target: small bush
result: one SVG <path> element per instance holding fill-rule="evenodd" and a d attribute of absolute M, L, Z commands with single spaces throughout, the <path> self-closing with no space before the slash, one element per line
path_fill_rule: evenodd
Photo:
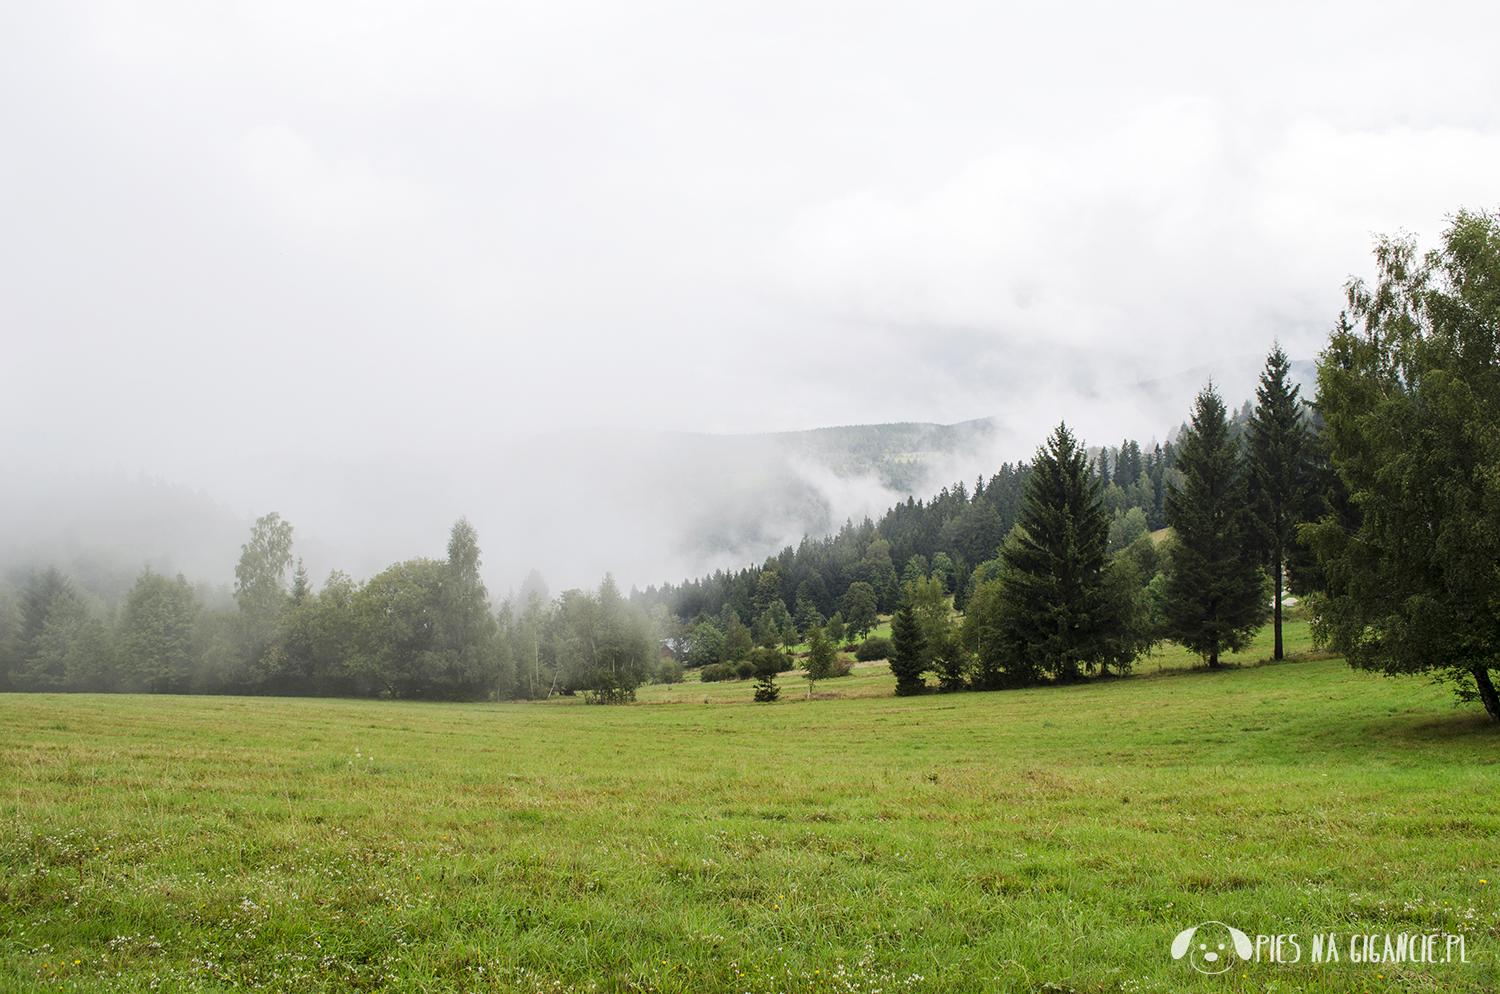
<path fill-rule="evenodd" d="M 785 653 L 775 649 L 758 647 L 747 658 L 753 668 L 753 673 L 757 676 L 774 675 L 788 670 L 792 667 Z"/>
<path fill-rule="evenodd" d="M 841 654 L 837 656 L 833 666 L 829 674 L 829 678 L 835 678 L 847 676 L 852 671 L 855 660 L 849 656 Z"/>
<path fill-rule="evenodd" d="M 705 665 L 700 672 L 700 682 L 723 682 L 737 679 L 737 675 L 734 669 L 726 664 L 720 663 Z"/>
<path fill-rule="evenodd" d="M 657 682 L 663 684 L 676 684 L 683 682 L 683 673 L 681 665 L 674 659 L 663 659 L 658 667 L 657 676 Z"/>
<path fill-rule="evenodd" d="M 775 683 L 775 674 L 765 674 L 758 679 L 755 687 L 754 696 L 754 702 L 765 703 L 775 702 L 779 697 L 780 687 Z"/>
<path fill-rule="evenodd" d="M 755 666 L 747 657 L 734 664 L 733 669 L 738 678 L 742 680 L 750 678 L 755 675 Z"/>
<path fill-rule="evenodd" d="M 869 637 L 855 651 L 855 659 L 861 662 L 871 662 L 890 658 L 893 648 L 889 638 L 881 637 Z"/>
<path fill-rule="evenodd" d="M 583 692 L 584 703 L 590 705 L 605 705 L 630 703 L 635 701 L 636 695 L 634 688 L 611 686 L 605 686 L 594 689 L 588 689 Z"/>

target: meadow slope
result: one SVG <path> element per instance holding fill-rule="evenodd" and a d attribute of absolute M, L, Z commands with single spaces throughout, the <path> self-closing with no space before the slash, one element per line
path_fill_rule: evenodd
<path fill-rule="evenodd" d="M 15 695 L 0 697 L 0 990 L 544 991 L 1401 990 L 1500 990 L 1500 803 L 1496 796 L 1500 735 L 1438 686 L 1355 674 L 1339 659 L 1228 669 L 1177 671 L 1073 687 L 899 699 L 839 690 L 891 679 L 876 669 L 818 686 L 844 696 L 806 701 L 794 679 L 777 705 L 749 704 L 749 684 L 679 685 L 632 707 L 588 707 L 572 702 L 460 705 L 301 699 Z M 1168 953 L 1177 932 L 1209 919 L 1258 935 L 1299 934 L 1301 963 L 1240 962 L 1224 976 L 1204 976 Z M 1468 963 L 1348 963 L 1346 945 L 1351 934 L 1461 934 Z M 1309 933 L 1339 933 L 1341 963 L 1309 964 Z"/>

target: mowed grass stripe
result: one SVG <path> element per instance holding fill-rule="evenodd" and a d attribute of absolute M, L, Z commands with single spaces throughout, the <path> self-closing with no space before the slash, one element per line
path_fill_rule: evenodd
<path fill-rule="evenodd" d="M 1081 990 L 1357 989 L 1496 990 L 1500 938 L 1500 816 L 1495 777 L 1500 738 L 1475 710 L 1457 710 L 1441 686 L 1369 677 L 1334 659 L 1207 672 L 1163 666 L 1163 674 L 1061 688 L 899 699 L 844 690 L 858 682 L 889 695 L 890 676 L 871 669 L 823 685 L 841 698 L 798 700 L 796 679 L 775 706 L 736 701 L 703 703 L 695 685 L 653 689 L 654 702 L 608 709 L 566 703 L 465 705 L 315 700 L 10 695 L 0 700 L 4 825 L 0 840 L 0 931 L 8 990 L 229 989 L 234 983 L 272 990 L 1036 990 L 1049 983 Z M 1246 966 L 1232 977 L 1202 978 L 1166 952 L 1177 930 L 1210 918 L 1256 933 L 1464 931 L 1472 964 Z"/>

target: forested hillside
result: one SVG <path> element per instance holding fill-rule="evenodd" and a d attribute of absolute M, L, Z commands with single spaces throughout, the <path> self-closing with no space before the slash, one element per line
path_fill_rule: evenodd
<path fill-rule="evenodd" d="M 143 567 L 121 605 L 111 605 L 54 565 L 31 571 L 14 591 L 0 590 L 0 687 L 17 690 L 377 695 L 410 698 L 532 698 L 578 693 L 599 704 L 629 701 L 643 682 L 759 677 L 754 700 L 775 701 L 777 674 L 802 665 L 810 684 L 839 675 L 841 648 L 890 664 L 898 693 L 981 690 L 1120 675 L 1164 639 L 1184 646 L 1213 668 L 1272 623 L 1279 660 L 1284 592 L 1312 595 L 1314 631 L 1357 665 L 1390 673 L 1433 672 L 1500 721 L 1500 698 L 1489 675 L 1497 645 L 1495 442 L 1500 380 L 1495 370 L 1495 287 L 1500 284 L 1500 221 L 1490 215 L 1459 213 L 1442 249 L 1418 258 L 1410 241 L 1382 242 L 1378 286 L 1356 282 L 1320 366 L 1317 411 L 1304 400 L 1279 345 L 1268 354 L 1254 400 L 1232 411 L 1210 381 L 1169 443 L 1088 449 L 1061 423 L 1027 461 L 905 501 L 823 537 L 808 535 L 755 565 L 622 594 L 609 574 L 594 590 L 568 589 L 553 599 L 539 575 L 496 608 L 483 581 L 478 533 L 466 518 L 452 525 L 446 559 L 409 558 L 360 583 L 334 569 L 317 591 L 294 548 L 294 528 L 274 512 L 258 519 L 239 555 L 232 605 L 209 590 Z M 888 464 L 932 434 L 906 426 L 875 426 L 801 440 L 809 449 L 858 441 L 849 458 L 860 468 Z M 866 637 L 887 620 L 891 637 Z"/>
<path fill-rule="evenodd" d="M 759 565 L 621 595 L 610 577 L 592 591 L 567 590 L 553 600 L 539 576 L 494 611 L 480 574 L 478 535 L 466 520 L 454 525 L 447 560 L 411 559 L 360 582 L 335 569 L 317 590 L 294 547 L 294 528 L 275 513 L 259 519 L 240 550 L 234 592 L 144 566 L 128 581 L 100 589 L 94 572 L 72 575 L 68 559 L 31 570 L 0 590 L 0 670 L 7 690 L 389 695 L 408 697 L 529 697 L 584 691 L 607 698 L 649 679 L 681 679 L 682 669 L 737 663 L 754 647 L 791 647 L 835 617 L 848 617 L 851 633 L 864 633 L 897 607 L 904 585 L 935 578 L 947 599 L 961 611 L 971 593 L 998 570 L 996 554 L 1018 521 L 1031 466 L 1005 463 L 990 478 L 947 486 L 929 500 L 909 499 L 888 509 L 878 522 L 846 523 L 835 535 L 805 539 Z M 1146 451 L 1129 441 L 1100 453 L 1100 490 L 1112 516 L 1111 547 L 1122 549 L 1161 521 L 1163 488 L 1171 481 L 1172 445 Z M 867 447 L 851 462 L 863 467 L 927 436 L 926 426 L 872 426 L 869 430 L 839 429 L 817 439 L 831 451 L 836 439 L 862 438 Z"/>
<path fill-rule="evenodd" d="M 962 610 L 978 567 L 992 560 L 1017 521 L 1031 464 L 1004 464 L 987 480 L 981 477 L 970 487 L 959 480 L 927 500 L 910 499 L 889 509 L 878 521 L 846 522 L 837 534 L 820 538 L 807 537 L 757 566 L 632 592 L 631 601 L 648 606 L 663 604 L 679 618 L 721 614 L 727 606 L 745 619 L 758 615 L 757 601 L 781 600 L 800 619 L 813 612 L 825 618 L 841 610 L 849 585 L 863 581 L 874 589 L 880 613 L 894 612 L 902 581 L 936 574 Z M 1143 453 L 1140 443 L 1128 439 L 1119 446 L 1101 450 L 1095 467 L 1100 476 L 1102 501 L 1111 515 L 1111 549 L 1121 549 L 1145 533 L 1165 526 L 1163 499 L 1171 474 L 1174 447 L 1168 442 Z"/>

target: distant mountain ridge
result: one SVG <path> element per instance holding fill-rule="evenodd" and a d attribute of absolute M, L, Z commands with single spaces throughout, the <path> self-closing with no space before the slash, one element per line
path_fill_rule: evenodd
<path fill-rule="evenodd" d="M 982 418 L 950 425 L 916 422 L 840 426 L 770 434 L 788 454 L 811 459 L 843 478 L 874 475 L 892 490 L 907 490 L 923 481 L 923 465 L 935 457 L 948 457 L 971 451 L 992 441 L 1000 424 L 996 418 Z"/>

